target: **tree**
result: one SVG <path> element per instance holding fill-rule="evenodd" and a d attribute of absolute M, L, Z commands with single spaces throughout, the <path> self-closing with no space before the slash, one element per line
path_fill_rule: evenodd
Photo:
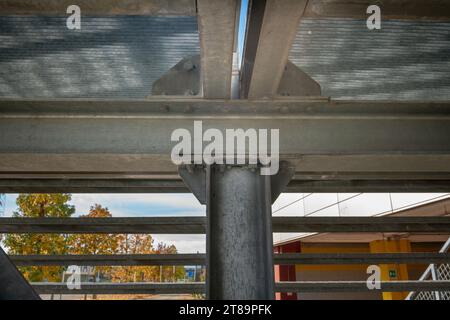
<path fill-rule="evenodd" d="M 153 239 L 151 235 L 143 234 L 122 234 L 119 238 L 118 254 L 154 254 L 153 243 Z M 116 267 L 112 269 L 112 280 L 116 282 L 134 282 L 153 281 L 159 269 L 154 266 L 122 266 L 120 267 Z"/>
<path fill-rule="evenodd" d="M 119 236 L 111 234 L 74 234 L 69 237 L 70 254 L 75 254 L 94 255 L 101 254 L 116 254 L 119 242 Z M 80 219 L 87 218 L 108 218 L 112 216 L 107 207 L 103 207 L 99 204 L 95 204 L 94 206 L 91 206 L 89 213 L 86 215 L 80 216 Z M 111 267 L 96 267 L 96 272 L 107 272 Z"/>
<path fill-rule="evenodd" d="M 16 201 L 18 207 L 17 211 L 13 212 L 13 217 L 61 217 L 66 218 L 71 217 L 75 211 L 75 207 L 67 203 L 71 200 L 71 194 L 20 194 Z M 8 234 L 5 238 L 4 242 L 9 254 L 67 254 L 67 246 L 68 236 L 59 234 Z M 63 268 L 58 266 L 47 266 L 43 267 L 22 267 L 20 268 L 25 277 L 30 281 L 60 281 Z"/>
<path fill-rule="evenodd" d="M 165 267 L 160 267 L 159 272 L 160 272 L 158 281 L 165 282 L 163 281 L 175 282 L 180 279 L 183 279 L 185 275 L 184 267 L 180 266 L 163 266 Z M 161 242 L 157 244 L 155 251 L 156 254 L 177 254 L 177 248 L 173 245 L 167 245 Z"/>
<path fill-rule="evenodd" d="M 184 278 L 185 274 L 184 268 L 180 266 L 173 267 L 171 266 L 128 266 L 126 267 L 117 267 L 112 269 L 112 280 L 116 282 L 169 282 L 178 280 Z M 176 254 L 178 249 L 173 245 L 169 246 L 163 243 L 158 243 L 155 249 L 153 245 L 154 241 L 151 235 L 143 234 L 134 234 L 130 235 L 122 235 L 120 239 L 118 253 L 123 254 Z"/>

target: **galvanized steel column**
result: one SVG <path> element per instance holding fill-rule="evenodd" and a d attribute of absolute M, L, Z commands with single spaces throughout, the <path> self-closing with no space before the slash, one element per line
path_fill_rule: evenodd
<path fill-rule="evenodd" d="M 207 276 L 206 283 L 207 299 L 274 299 L 274 281 L 271 215 L 271 195 L 270 176 L 260 175 L 260 168 L 252 168 L 244 166 L 229 166 L 221 165 L 206 168 L 207 230 Z"/>

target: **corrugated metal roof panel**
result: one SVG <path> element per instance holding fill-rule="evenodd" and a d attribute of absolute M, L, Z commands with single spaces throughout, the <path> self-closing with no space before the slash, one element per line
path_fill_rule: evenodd
<path fill-rule="evenodd" d="M 352 98 L 378 100 L 388 99 L 393 100 L 450 100 L 450 23 L 432 22 L 383 21 L 381 30 L 367 30 L 366 20 L 342 19 L 303 19 L 300 24 L 296 38 L 290 53 L 290 60 L 321 84 L 323 95 L 341 99 L 348 99 Z"/>
<path fill-rule="evenodd" d="M 143 98 L 150 94 L 152 83 L 184 57 L 199 53 L 199 39 L 196 17 L 164 16 L 165 17 L 142 16 L 81 17 L 81 30 L 70 30 L 66 28 L 66 17 L 6 16 L 0 16 L 0 97 L 16 98 Z"/>

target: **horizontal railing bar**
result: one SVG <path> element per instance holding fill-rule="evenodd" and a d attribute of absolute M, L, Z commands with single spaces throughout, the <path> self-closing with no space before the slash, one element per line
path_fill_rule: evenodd
<path fill-rule="evenodd" d="M 0 193 L 119 193 L 189 193 L 190 191 L 181 180 L 146 179 L 142 178 L 124 179 L 91 179 L 55 178 L 51 179 L 29 178 L 9 178 L 5 179 L 3 174 L 0 178 Z M 306 174 L 304 179 L 296 178 L 289 183 L 284 191 L 286 193 L 319 192 L 403 192 L 447 192 L 450 188 L 450 180 L 447 173 L 441 172 L 437 175 L 428 172 L 423 179 L 399 179 L 396 174 L 390 174 L 390 180 L 380 175 L 377 180 L 371 177 L 358 179 L 339 174 L 335 177 L 327 178 L 325 174 L 320 177 Z"/>
<path fill-rule="evenodd" d="M 87 234 L 91 233 L 108 234 L 120 234 L 124 233 L 137 234 L 203 234 L 205 229 L 205 217 L 151 217 L 139 218 L 134 218 L 0 218 L 0 233 L 72 233 Z"/>
<path fill-rule="evenodd" d="M 80 283 L 80 289 L 69 289 L 66 283 L 32 283 L 33 288 L 40 294 L 111 294 L 187 294 L 204 293 L 204 283 L 197 282 L 199 283 Z"/>
<path fill-rule="evenodd" d="M 80 283 L 80 289 L 69 289 L 66 283 L 32 283 L 35 290 L 40 294 L 144 294 L 185 294 L 204 293 L 205 288 L 204 283 L 196 283 Z M 313 281 L 291 282 L 279 282 L 275 284 L 275 292 L 362 292 L 366 291 L 397 292 L 417 290 L 426 291 L 450 291 L 450 281 L 415 281 L 397 281 L 379 282 L 380 289 L 369 289 L 367 285 L 366 281 Z"/>
<path fill-rule="evenodd" d="M 413 280 L 411 281 L 388 281 L 379 283 L 381 289 L 369 289 L 366 281 L 313 281 L 291 282 L 281 282 L 276 284 L 275 289 L 278 292 L 364 292 L 368 291 L 395 292 L 411 291 L 415 290 L 420 291 L 450 291 L 450 281 L 423 281 Z"/>
<path fill-rule="evenodd" d="M 146 217 L 144 218 L 0 218 L 0 233 L 90 233 L 113 234 L 130 233 L 141 234 L 205 234 L 206 217 Z M 290 232 L 406 232 L 450 233 L 450 216 L 441 217 L 273 217 L 273 232 L 279 233 Z"/>
<path fill-rule="evenodd" d="M 450 263 L 450 254 L 434 253 L 417 253 L 348 253 L 344 254 L 336 253 L 323 253 L 317 254 L 295 253 L 286 253 L 273 255 L 275 264 L 279 264 L 288 265 L 292 264 L 307 265 L 350 264 L 397 264 L 401 263 L 406 264 L 418 264 L 441 263 Z"/>
<path fill-rule="evenodd" d="M 111 254 L 107 255 L 9 255 L 10 259 L 18 266 L 61 266 L 78 265 L 101 266 L 136 266 L 167 265 L 171 266 L 180 265 L 184 266 L 189 265 L 204 265 L 206 257 L 204 254 L 144 254 L 114 255 Z"/>
<path fill-rule="evenodd" d="M 443 232 L 445 233 L 450 231 L 450 217 L 273 217 L 273 232 Z"/>
<path fill-rule="evenodd" d="M 180 265 L 204 265 L 206 260 L 206 254 L 144 254 L 114 255 L 111 254 L 107 255 L 10 255 L 10 259 L 18 266 L 61 266 L 78 265 L 101 266 L 124 266 L 167 265 L 171 266 Z M 282 254 L 274 254 L 274 263 L 278 265 L 291 265 L 295 264 L 304 265 L 352 264 L 388 264 L 393 263 L 416 264 L 445 263 L 450 263 L 450 253 L 358 253 L 342 254 L 336 253 L 316 254 L 294 253 L 284 253 Z"/>

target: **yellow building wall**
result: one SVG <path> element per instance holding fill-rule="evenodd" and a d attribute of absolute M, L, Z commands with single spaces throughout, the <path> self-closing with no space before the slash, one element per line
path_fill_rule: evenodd
<path fill-rule="evenodd" d="M 334 244 L 328 243 L 301 243 L 301 253 L 385 253 L 412 252 L 409 240 L 401 239 L 387 239 L 374 241 L 367 244 L 347 243 L 349 244 L 338 243 Z M 368 264 L 360 265 L 353 265 L 296 265 L 296 273 L 300 273 L 306 271 L 319 271 L 323 272 L 344 271 L 351 271 L 366 272 Z M 380 264 L 381 274 L 381 281 L 408 280 L 408 266 L 405 264 Z M 408 292 L 384 292 L 382 296 L 384 300 L 402 300 L 407 296 Z M 435 251 L 431 248 L 424 250 L 426 248 L 414 248 L 414 251 Z M 426 266 L 420 265 L 415 265 L 411 268 L 421 270 Z"/>
<path fill-rule="evenodd" d="M 370 251 L 369 247 L 365 244 L 316 244 L 302 243 L 301 248 L 301 253 L 369 253 Z M 368 265 L 358 265 L 353 264 L 349 265 L 296 265 L 296 272 L 307 271 L 335 271 L 366 270 Z"/>
<path fill-rule="evenodd" d="M 397 240 L 377 240 L 370 243 L 370 253 L 392 253 L 411 252 L 411 246 L 409 240 L 403 239 Z M 408 280 L 408 268 L 406 264 L 381 264 L 379 266 L 381 270 L 381 281 L 396 281 Z M 383 292 L 383 300 L 401 300 L 405 299 L 409 292 Z"/>

